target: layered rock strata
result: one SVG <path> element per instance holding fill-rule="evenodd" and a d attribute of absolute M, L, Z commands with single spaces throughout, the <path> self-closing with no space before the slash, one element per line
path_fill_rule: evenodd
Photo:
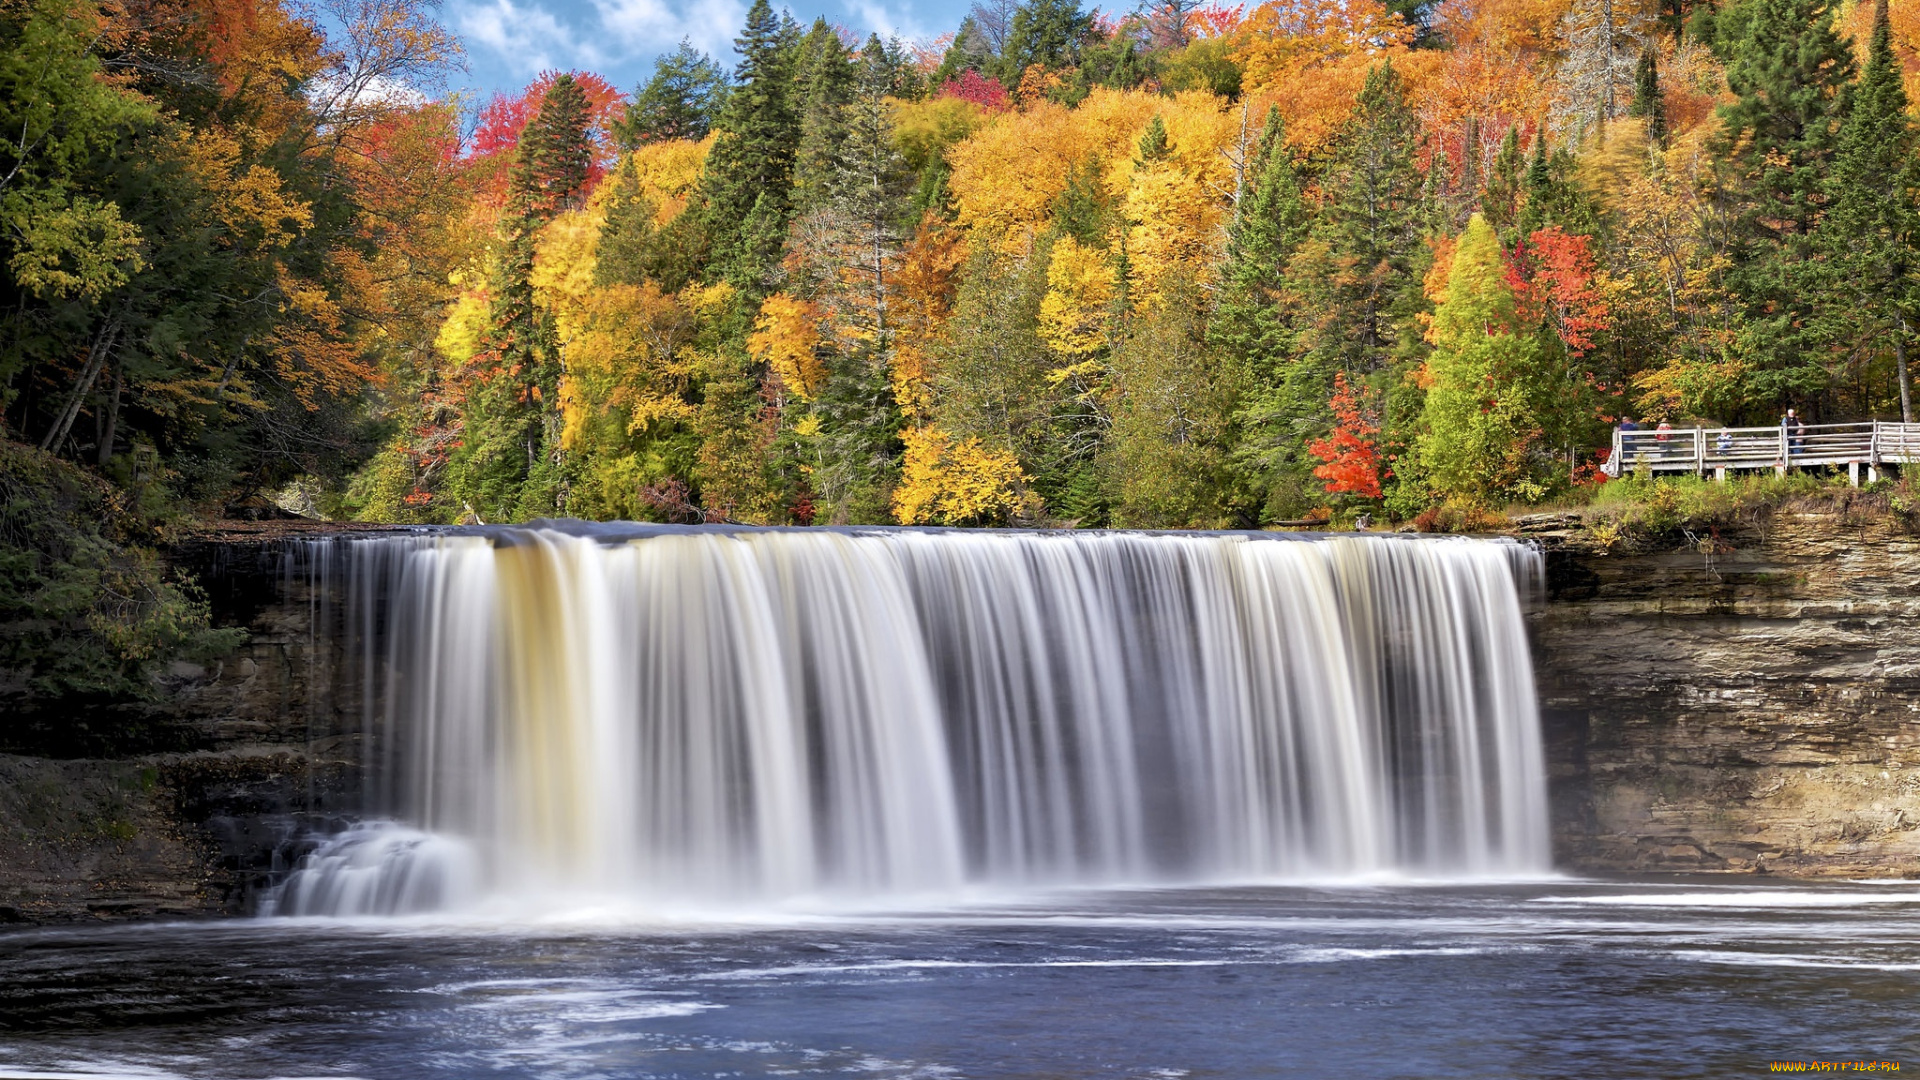
<path fill-rule="evenodd" d="M 1548 534 L 1548 599 L 1532 616 L 1536 665 L 1548 742 L 1558 862 L 1582 871 L 1737 871 L 1816 875 L 1920 876 L 1920 540 L 1884 514 L 1859 521 L 1835 512 L 1772 514 L 1761 526 L 1694 534 L 1654 547 L 1602 546 L 1591 531 Z"/>

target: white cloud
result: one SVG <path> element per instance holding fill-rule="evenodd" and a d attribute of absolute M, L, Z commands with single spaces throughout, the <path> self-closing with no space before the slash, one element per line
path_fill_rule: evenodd
<path fill-rule="evenodd" d="M 855 21 L 853 28 L 858 32 L 863 40 L 868 32 L 877 33 L 884 39 L 894 35 L 905 41 L 916 41 L 934 36 L 910 11 L 894 9 L 878 0 L 843 0 L 843 5 Z"/>
<path fill-rule="evenodd" d="M 728 67 L 733 59 L 732 42 L 745 23 L 746 7 L 740 0 L 594 0 L 601 27 L 610 39 L 628 53 L 648 56 L 671 51 L 684 38 Z"/>
<path fill-rule="evenodd" d="M 547 70 L 592 68 L 602 65 L 603 55 L 547 9 L 533 2 L 523 6 L 513 0 L 462 1 L 451 6 L 450 20 L 466 42 L 470 52 L 482 49 L 498 54 L 507 69 L 523 79 Z"/>

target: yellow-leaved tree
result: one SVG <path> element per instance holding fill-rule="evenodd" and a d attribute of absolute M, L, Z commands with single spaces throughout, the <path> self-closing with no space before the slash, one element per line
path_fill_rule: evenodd
<path fill-rule="evenodd" d="M 1234 187 L 1231 159 L 1223 152 L 1232 146 L 1241 130 L 1238 115 L 1228 113 L 1223 100 L 1204 90 L 1177 94 L 1155 117 L 1165 144 L 1151 153 L 1146 152 L 1156 130 L 1152 122 L 1141 138 L 1123 205 L 1123 216 L 1128 223 L 1126 247 L 1131 275 L 1131 298 L 1136 306 L 1158 299 L 1162 282 L 1176 271 L 1193 280 L 1204 280 L 1224 245 L 1224 214 Z"/>
<path fill-rule="evenodd" d="M 1020 488 L 1026 479 L 1014 454 L 988 448 L 976 437 L 957 440 L 937 428 L 929 426 L 902 432 L 905 451 L 901 481 L 892 494 L 892 509 L 901 524 L 978 525 L 1004 524 L 1021 508 Z"/>
<path fill-rule="evenodd" d="M 822 314 L 817 304 L 777 292 L 762 302 L 753 333 L 748 338 L 749 353 L 758 362 L 766 364 L 777 377 L 785 391 L 803 401 L 811 401 L 825 379 L 826 369 L 820 354 L 821 341 L 820 324 Z"/>
<path fill-rule="evenodd" d="M 1024 252 L 1048 221 L 1076 166 L 1091 158 L 1102 163 L 1107 190 L 1116 195 L 1125 192 L 1133 148 L 1149 119 L 1166 104 L 1159 96 L 1139 91 L 1118 91 L 1100 88 L 1071 110 L 1048 101 L 1036 102 L 1025 110 L 1000 115 L 947 152 L 953 171 L 949 184 L 957 225 L 1008 253 Z"/>
<path fill-rule="evenodd" d="M 1039 335 L 1051 349 L 1076 362 L 1089 358 L 1106 346 L 1106 328 L 1114 300 L 1114 272 L 1106 252 L 1082 245 L 1069 235 L 1055 240 L 1047 270 L 1047 290 L 1039 308 Z"/>
<path fill-rule="evenodd" d="M 1305 154 L 1324 148 L 1345 121 L 1371 69 L 1386 60 L 1416 87 L 1432 61 L 1412 55 L 1415 28 L 1376 0 L 1268 0 L 1252 10 L 1236 32 L 1231 56 L 1241 66 L 1243 91 L 1260 114 L 1270 102 L 1278 107 L 1285 118 L 1288 141 Z"/>

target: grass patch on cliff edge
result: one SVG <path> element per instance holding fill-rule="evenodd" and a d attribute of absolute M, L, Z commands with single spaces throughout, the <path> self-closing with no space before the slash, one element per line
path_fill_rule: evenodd
<path fill-rule="evenodd" d="M 164 664 L 177 659 L 206 660 L 232 650 L 245 639 L 244 630 L 212 628 L 207 600 L 193 581 L 175 576 L 151 545 L 163 540 L 166 522 L 136 504 L 123 490 L 82 469 L 28 446 L 0 441 L 0 718 L 0 743 L 16 742 L 28 717 L 39 714 L 87 712 L 91 708 L 153 699 Z"/>
<path fill-rule="evenodd" d="M 1680 533 L 1721 528 L 1757 528 L 1781 513 L 1808 513 L 1833 516 L 1857 525 L 1882 520 L 1905 532 L 1920 531 L 1920 486 L 1908 475 L 1855 489 L 1845 479 L 1802 472 L 1779 475 L 1769 473 L 1735 476 L 1724 482 L 1690 476 L 1662 477 L 1631 475 L 1590 489 L 1588 501 L 1551 508 L 1578 518 L 1581 525 L 1604 545 L 1622 539 L 1651 539 Z M 1540 514 L 1543 508 L 1537 507 L 1518 512 Z"/>

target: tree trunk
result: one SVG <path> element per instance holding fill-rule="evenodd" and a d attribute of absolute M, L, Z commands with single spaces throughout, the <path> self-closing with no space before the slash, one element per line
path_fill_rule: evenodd
<path fill-rule="evenodd" d="M 54 424 L 40 444 L 41 451 L 53 451 L 66 438 L 79 414 L 86 398 L 112 350 L 120 328 L 121 317 L 117 314 L 112 316 L 96 338 L 75 385 Z"/>
<path fill-rule="evenodd" d="M 1896 313 L 1896 332 L 1894 340 L 1897 379 L 1903 423 L 1913 423 L 1910 384 L 1906 357 L 1905 342 L 1907 331 L 1907 324 L 1903 313 Z"/>
<path fill-rule="evenodd" d="M 112 460 L 117 432 L 117 421 L 123 394 L 124 376 L 124 360 L 115 364 L 113 385 L 106 412 L 103 432 L 99 440 L 97 463 L 104 470 Z"/>

